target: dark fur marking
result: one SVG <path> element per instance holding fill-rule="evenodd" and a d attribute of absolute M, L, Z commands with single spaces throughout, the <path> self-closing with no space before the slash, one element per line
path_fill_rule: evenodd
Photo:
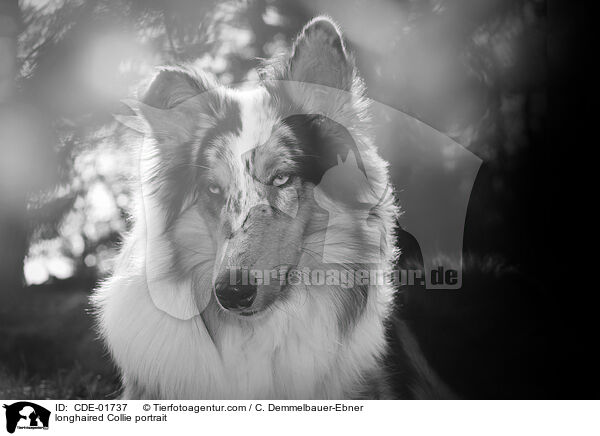
<path fill-rule="evenodd" d="M 353 152 L 356 158 L 358 168 L 367 176 L 362 158 L 356 144 L 348 130 L 340 124 L 322 115 L 308 114 L 291 115 L 282 122 L 292 130 L 302 151 L 300 172 L 305 180 L 318 185 L 326 172 L 338 164 L 338 155 L 344 160 L 348 157 L 349 151 Z"/>

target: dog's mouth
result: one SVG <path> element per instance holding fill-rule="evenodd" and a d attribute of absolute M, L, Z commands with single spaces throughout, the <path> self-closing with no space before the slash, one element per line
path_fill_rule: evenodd
<path fill-rule="evenodd" d="M 252 308 L 246 309 L 233 309 L 224 307 L 222 303 L 217 299 L 218 304 L 219 308 L 222 312 L 234 317 L 241 317 L 247 319 L 255 318 L 261 316 L 265 311 L 264 309 L 256 308 L 257 309 Z"/>

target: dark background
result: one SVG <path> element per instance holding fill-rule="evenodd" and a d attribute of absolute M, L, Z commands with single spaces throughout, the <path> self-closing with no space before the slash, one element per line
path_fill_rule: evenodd
<path fill-rule="evenodd" d="M 589 398 L 597 396 L 589 350 L 592 343 L 574 319 L 594 321 L 587 311 L 592 286 L 578 284 L 581 254 L 575 247 L 577 229 L 585 228 L 573 183 L 578 178 L 575 152 L 590 145 L 584 138 L 588 113 L 589 52 L 575 34 L 576 19 L 587 16 L 585 9 L 532 0 L 314 1 L 260 1 L 221 2 L 185 0 L 50 2 L 0 0 L 0 266 L 0 398 L 110 398 L 118 393 L 117 377 L 94 334 L 86 300 L 98 279 L 107 275 L 120 233 L 127 228 L 124 211 L 129 201 L 127 178 L 130 163 L 122 148 L 111 113 L 118 111 L 120 99 L 134 95 L 155 65 L 197 61 L 227 84 L 254 78 L 259 61 L 287 48 L 308 19 L 325 12 L 341 25 L 367 84 L 369 97 L 404 112 L 449 135 L 483 160 L 470 200 L 465 228 L 463 289 L 451 292 L 401 288 L 398 316 L 409 320 L 435 370 L 463 398 Z M 401 234 L 398 242 L 404 251 L 400 267 L 419 261 L 419 250 L 409 235 Z"/>

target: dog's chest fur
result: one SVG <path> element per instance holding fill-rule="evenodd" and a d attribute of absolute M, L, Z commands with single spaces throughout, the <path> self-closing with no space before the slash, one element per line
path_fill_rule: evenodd
<path fill-rule="evenodd" d="M 122 369 L 126 388 L 124 394 L 126 398 L 214 399 L 315 399 L 378 398 L 385 396 L 383 375 L 380 369 L 380 359 L 385 350 L 383 318 L 387 302 L 370 300 L 363 315 L 351 332 L 340 333 L 334 313 L 323 313 L 330 310 L 332 302 L 322 301 L 333 295 L 315 290 L 308 295 L 297 293 L 298 297 L 304 299 L 300 312 L 289 314 L 284 307 L 267 318 L 252 323 L 226 318 L 211 304 L 202 315 L 189 320 L 179 320 L 157 309 L 150 300 L 141 275 L 125 277 L 114 276 L 106 291 L 98 297 L 103 308 L 101 323 L 103 332 L 113 356 Z"/>

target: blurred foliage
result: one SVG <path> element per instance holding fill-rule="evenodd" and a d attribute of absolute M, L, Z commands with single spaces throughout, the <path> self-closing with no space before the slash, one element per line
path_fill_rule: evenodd
<path fill-rule="evenodd" d="M 32 376 L 24 372 L 16 375 L 0 368 L 0 398 L 9 399 L 31 400 L 50 399 L 75 399 L 79 400 L 90 399 L 114 399 L 121 393 L 117 377 L 106 379 L 108 377 L 83 369 L 79 364 L 71 368 L 59 370 L 50 376 L 45 377 L 38 375 Z"/>
<path fill-rule="evenodd" d="M 20 1 L 23 26 L 18 41 L 19 83 L 24 99 L 34 104 L 52 127 L 54 139 L 41 144 L 52 153 L 49 176 L 31 190 L 27 215 L 30 244 L 25 265 L 26 278 L 32 283 L 73 276 L 95 276 L 107 273 L 119 233 L 127 229 L 126 210 L 130 200 L 128 179 L 134 169 L 110 114 L 119 110 L 121 99 L 138 95 L 157 65 L 190 62 L 215 74 L 225 84 L 258 78 L 254 69 L 262 59 L 287 49 L 293 37 L 308 19 L 323 12 L 340 23 L 367 83 L 370 97 L 410 114 L 455 138 L 504 174 L 519 160 L 514 158 L 542 133 L 545 120 L 545 3 L 540 0 L 431 0 L 377 1 L 257 0 L 253 1 L 135 0 L 35 0 Z M 510 196 L 503 177 L 492 177 L 491 189 Z"/>

